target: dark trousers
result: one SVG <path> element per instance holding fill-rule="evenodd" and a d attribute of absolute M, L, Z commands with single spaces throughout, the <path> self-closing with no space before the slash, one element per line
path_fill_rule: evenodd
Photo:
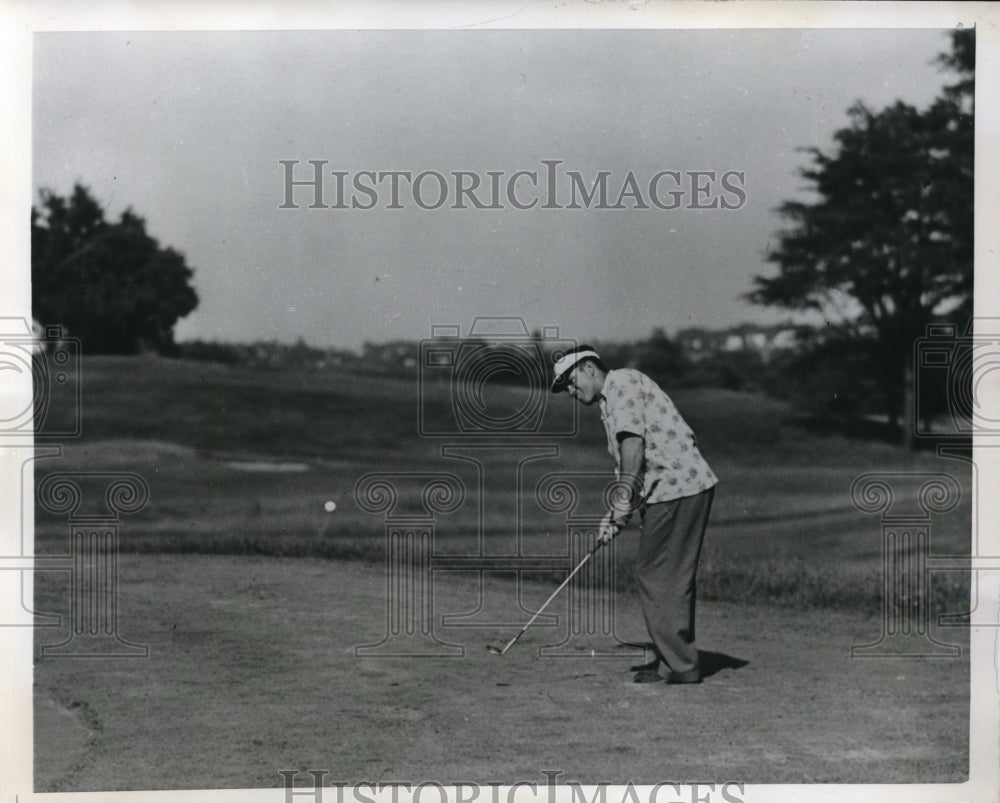
<path fill-rule="evenodd" d="M 696 573 L 714 493 L 713 488 L 696 495 L 649 505 L 644 509 L 636 571 L 640 602 L 648 630 L 661 664 L 660 671 L 686 672 L 699 667 L 695 638 Z"/>

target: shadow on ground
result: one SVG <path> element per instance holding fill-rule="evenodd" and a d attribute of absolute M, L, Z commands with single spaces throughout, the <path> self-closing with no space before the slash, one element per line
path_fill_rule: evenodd
<path fill-rule="evenodd" d="M 699 650 L 699 664 L 701 668 L 703 678 L 709 677 L 725 669 L 739 669 L 748 665 L 750 661 L 743 659 L 734 657 L 723 653 Z"/>
<path fill-rule="evenodd" d="M 698 655 L 699 665 L 701 669 L 703 678 L 707 678 L 723 670 L 743 668 L 749 664 L 748 660 L 739 658 L 718 652 L 698 649 Z M 654 646 L 652 642 L 630 643 L 624 646 L 640 647 L 645 650 L 644 661 L 653 655 Z M 655 664 L 644 663 L 635 666 L 633 669 L 646 668 L 655 668 Z"/>

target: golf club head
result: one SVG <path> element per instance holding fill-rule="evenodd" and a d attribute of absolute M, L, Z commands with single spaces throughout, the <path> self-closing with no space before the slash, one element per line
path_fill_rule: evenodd
<path fill-rule="evenodd" d="M 487 651 L 493 654 L 498 655 L 503 655 L 503 650 L 491 644 L 486 646 Z"/>

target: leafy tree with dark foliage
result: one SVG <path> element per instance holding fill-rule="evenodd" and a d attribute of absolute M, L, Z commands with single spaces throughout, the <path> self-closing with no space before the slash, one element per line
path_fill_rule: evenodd
<path fill-rule="evenodd" d="M 850 124 L 835 133 L 836 149 L 831 155 L 811 147 L 812 166 L 801 171 L 817 200 L 787 202 L 778 210 L 791 224 L 767 258 L 779 268 L 777 276 L 758 276 L 749 298 L 759 303 L 821 312 L 830 324 L 821 336 L 825 344 L 839 338 L 879 384 L 884 410 L 893 428 L 902 422 L 904 437 L 913 445 L 913 343 L 925 334 L 928 324 L 947 318 L 963 331 L 973 309 L 973 161 L 974 31 L 952 33 L 952 53 L 939 57 L 939 63 L 959 73 L 960 81 L 947 88 L 925 112 L 899 101 L 878 113 L 858 102 L 848 111 Z M 827 357 L 836 356 L 837 349 L 826 349 Z"/>
<path fill-rule="evenodd" d="M 85 187 L 77 184 L 68 199 L 47 191 L 40 192 L 40 209 L 33 207 L 31 217 L 33 317 L 44 325 L 62 325 L 71 336 L 80 338 L 84 353 L 137 353 L 148 349 L 165 354 L 174 353 L 173 326 L 196 307 L 199 299 L 190 284 L 193 274 L 181 253 L 164 246 L 146 232 L 145 221 L 130 209 L 123 213 L 118 222 L 107 222 L 102 208 Z"/>

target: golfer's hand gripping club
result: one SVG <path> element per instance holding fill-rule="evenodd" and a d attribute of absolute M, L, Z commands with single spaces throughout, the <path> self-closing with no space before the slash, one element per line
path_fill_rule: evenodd
<path fill-rule="evenodd" d="M 609 543 L 620 531 L 619 525 L 615 522 L 613 512 L 609 511 L 603 518 L 599 526 L 597 536 L 598 544 Z"/>

